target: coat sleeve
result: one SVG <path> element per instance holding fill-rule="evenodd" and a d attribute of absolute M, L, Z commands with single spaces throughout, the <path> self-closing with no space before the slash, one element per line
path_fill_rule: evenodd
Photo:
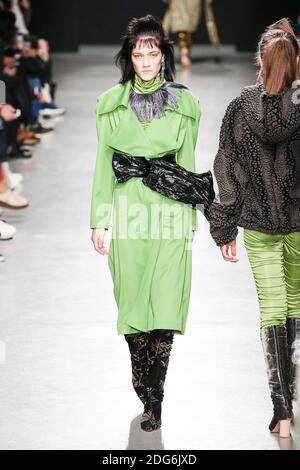
<path fill-rule="evenodd" d="M 199 102 L 197 98 L 194 98 L 195 118 L 184 116 L 187 121 L 187 127 L 185 136 L 184 141 L 181 147 L 178 152 L 177 161 L 182 167 L 189 171 L 196 172 L 195 150 L 197 141 L 201 111 Z M 197 213 L 197 209 L 192 209 L 192 230 L 197 230 L 198 226 Z"/>
<path fill-rule="evenodd" d="M 210 207 L 210 232 L 217 246 L 223 246 L 236 238 L 238 233 L 237 227 L 243 204 L 243 184 L 241 184 L 245 178 L 245 173 L 243 167 L 242 156 L 238 148 L 235 136 L 235 132 L 239 125 L 237 116 L 238 102 L 238 97 L 229 104 L 223 119 L 220 134 L 219 146 L 217 154 L 214 161 L 214 173 L 217 181 L 219 193 Z"/>
<path fill-rule="evenodd" d="M 106 143 L 109 136 L 112 131 L 108 113 L 99 113 L 101 106 L 101 97 L 97 99 L 96 112 L 96 126 L 98 141 L 97 153 L 93 179 L 90 218 L 90 228 L 103 228 L 108 229 L 112 208 L 113 198 L 113 194 L 115 183 L 115 176 L 112 165 L 112 160 L 113 150 Z"/>

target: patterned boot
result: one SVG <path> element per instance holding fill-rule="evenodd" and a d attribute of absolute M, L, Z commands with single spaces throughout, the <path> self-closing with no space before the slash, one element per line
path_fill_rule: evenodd
<path fill-rule="evenodd" d="M 289 357 L 289 384 L 291 396 L 293 400 L 297 401 L 297 366 L 299 365 L 300 353 L 300 318 L 287 318 L 286 326 L 287 328 L 288 353 Z"/>
<path fill-rule="evenodd" d="M 157 430 L 161 427 L 161 407 L 164 395 L 164 385 L 169 362 L 170 352 L 171 352 L 174 335 L 173 330 L 152 330 L 149 335 L 149 344 L 148 349 L 149 365 L 146 388 L 147 388 L 147 402 L 145 406 L 145 410 L 141 424 L 141 428 L 145 431 L 149 432 Z"/>
<path fill-rule="evenodd" d="M 288 420 L 292 418 L 292 402 L 289 387 L 288 353 L 287 338 L 287 333 L 286 326 L 282 324 L 276 325 L 262 327 L 260 333 L 265 359 L 267 370 L 269 386 L 274 409 L 274 414 L 269 426 L 270 432 L 280 432 L 281 437 L 289 437 L 289 431 L 287 436 L 281 432 L 281 420 Z M 287 423 L 282 423 L 283 427 Z"/>
<path fill-rule="evenodd" d="M 148 362 L 148 340 L 149 334 L 147 333 L 141 332 L 139 333 L 129 334 L 125 334 L 125 339 L 128 344 L 131 357 L 132 373 L 132 381 L 133 387 L 138 396 L 144 405 L 146 405 L 146 390 L 145 383 L 147 374 Z"/>

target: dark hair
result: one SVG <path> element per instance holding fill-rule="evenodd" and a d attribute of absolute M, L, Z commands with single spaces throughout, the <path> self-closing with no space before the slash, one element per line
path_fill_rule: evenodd
<path fill-rule="evenodd" d="M 115 65 L 120 68 L 122 75 L 119 83 L 124 83 L 134 77 L 135 72 L 132 64 L 131 57 L 132 50 L 140 38 L 144 36 L 150 36 L 144 42 L 152 47 L 154 43 L 161 51 L 164 56 L 165 70 L 164 76 L 167 81 L 174 81 L 175 71 L 174 49 L 172 41 L 165 35 L 162 24 L 160 21 L 149 14 L 143 17 L 131 19 L 128 24 L 125 33 L 121 36 L 122 44 L 121 48 L 114 58 Z"/>
<path fill-rule="evenodd" d="M 297 59 L 299 56 L 300 50 L 298 41 L 289 21 L 287 18 L 284 18 L 269 26 L 262 35 L 259 42 L 257 53 L 257 63 L 259 63 L 260 56 L 264 65 L 263 69 L 264 85 L 267 91 L 271 94 L 278 94 L 291 86 L 294 80 L 298 79 L 298 70 Z"/>

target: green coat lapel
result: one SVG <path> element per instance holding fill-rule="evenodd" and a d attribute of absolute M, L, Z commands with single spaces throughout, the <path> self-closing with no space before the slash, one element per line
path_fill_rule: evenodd
<path fill-rule="evenodd" d="M 180 148 L 184 138 L 184 133 L 180 132 L 181 123 L 183 114 L 194 118 L 195 111 L 193 108 L 193 102 L 189 104 L 187 100 L 179 99 L 177 107 L 175 111 L 166 109 L 166 115 L 158 119 L 153 119 L 145 129 L 142 126 L 128 103 L 130 91 L 130 80 L 124 84 L 116 86 L 100 97 L 100 102 L 98 108 L 98 114 L 108 113 L 122 106 L 119 122 L 111 134 L 107 141 L 108 146 L 118 151 L 123 152 L 129 155 L 138 156 L 154 157 L 168 153 L 175 152 Z"/>
<path fill-rule="evenodd" d="M 145 130 L 129 106 L 127 109 L 122 112 L 122 116 L 117 126 L 106 143 L 112 148 L 130 155 L 139 156 L 145 156 L 150 157 L 174 151 L 178 148 L 177 138 L 182 115 L 170 111 L 167 116 L 152 120 Z"/>

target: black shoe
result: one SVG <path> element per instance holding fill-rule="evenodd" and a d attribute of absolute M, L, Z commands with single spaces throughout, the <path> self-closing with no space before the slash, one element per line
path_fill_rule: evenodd
<path fill-rule="evenodd" d="M 155 402 L 157 403 L 152 403 L 151 411 L 148 411 L 145 415 L 145 419 L 142 420 L 140 424 L 141 429 L 147 432 L 151 432 L 157 430 L 161 428 L 161 406 L 163 404 L 159 401 Z"/>
<path fill-rule="evenodd" d="M 275 325 L 263 327 L 261 328 L 260 333 L 265 359 L 267 370 L 269 386 L 271 397 L 273 403 L 274 413 L 273 417 L 269 425 L 269 430 L 273 432 L 275 428 L 280 420 L 292 419 L 292 402 L 289 387 L 288 353 L 288 351 L 286 326 L 282 324 L 279 325 Z"/>
<path fill-rule="evenodd" d="M 16 147 L 10 150 L 8 153 L 9 158 L 16 159 L 18 158 L 27 159 L 32 157 L 32 153 L 31 149 L 26 146 L 18 146 L 20 147 Z"/>
<path fill-rule="evenodd" d="M 33 131 L 34 130 L 36 136 L 39 137 L 43 134 L 45 134 L 53 131 L 55 129 L 52 127 L 47 128 L 43 127 L 40 123 L 38 123 L 33 125 L 30 127 Z"/>

